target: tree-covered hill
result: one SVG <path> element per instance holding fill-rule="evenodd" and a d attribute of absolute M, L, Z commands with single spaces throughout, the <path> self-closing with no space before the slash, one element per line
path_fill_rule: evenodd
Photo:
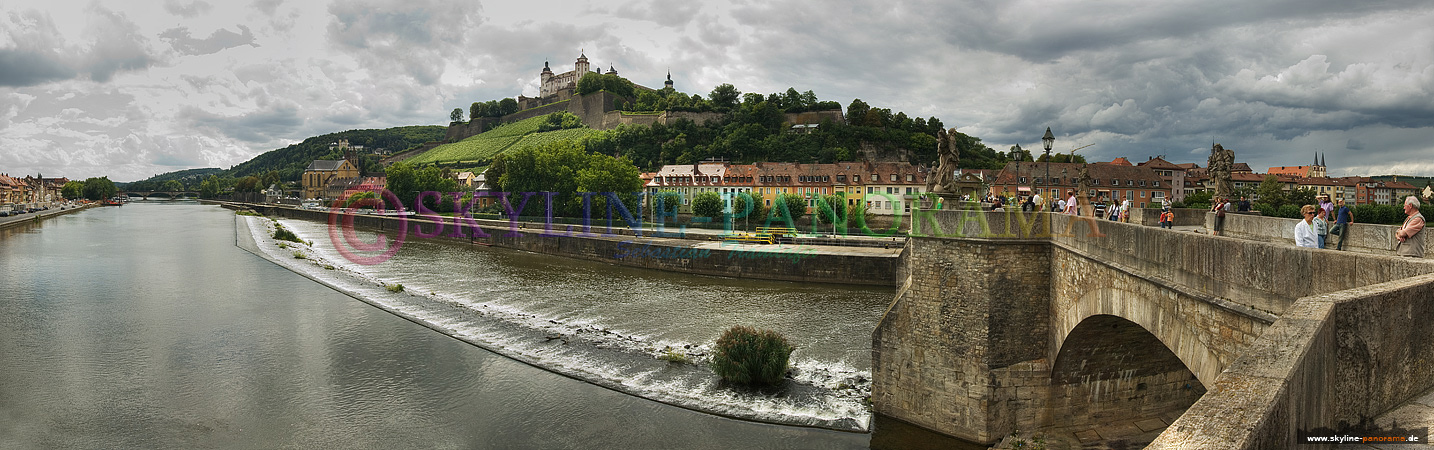
<path fill-rule="evenodd" d="M 380 157 L 371 153 L 375 149 L 382 148 L 394 153 L 412 148 L 426 142 L 442 140 L 446 131 L 443 126 L 405 126 L 396 128 L 351 130 L 311 137 L 299 143 L 266 152 L 252 159 L 225 170 L 216 168 L 183 170 L 154 176 L 148 179 L 126 184 L 123 188 L 136 191 L 149 190 L 160 190 L 169 180 L 176 180 L 187 189 L 197 189 L 200 183 L 212 176 L 225 181 L 224 185 L 232 185 L 234 180 L 250 176 L 263 179 L 267 173 L 269 181 L 297 182 L 308 164 L 317 159 L 341 159 L 344 153 L 336 148 L 330 150 L 330 144 L 346 138 L 351 146 L 363 146 L 364 150 L 356 152 L 359 166 L 365 175 L 377 175 L 383 172 Z"/>
<path fill-rule="evenodd" d="M 346 138 L 350 145 L 361 145 L 367 149 L 360 153 L 358 164 L 365 174 L 375 174 L 383 172 L 378 156 L 365 153 L 379 147 L 394 152 L 399 152 L 430 141 L 442 140 L 446 131 L 443 126 L 406 126 L 384 129 L 351 130 L 312 137 L 287 147 L 270 151 L 231 168 L 223 174 L 235 178 L 261 175 L 271 170 L 277 171 L 280 179 L 284 181 L 297 181 L 309 163 L 317 159 L 342 159 L 343 151 L 330 148 L 330 144 Z"/>

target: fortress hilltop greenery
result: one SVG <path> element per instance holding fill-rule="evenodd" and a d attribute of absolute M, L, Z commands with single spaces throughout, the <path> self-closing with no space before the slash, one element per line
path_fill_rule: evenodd
<path fill-rule="evenodd" d="M 702 95 L 678 91 L 669 72 L 658 90 L 631 82 L 610 65 L 606 73 L 592 70 L 585 54 L 578 57 L 573 70 L 555 74 L 546 62 L 540 73 L 539 97 L 517 97 L 473 102 L 468 109 L 451 110 L 449 127 L 414 126 L 375 130 L 352 130 L 313 137 L 293 145 L 271 151 L 228 169 L 200 169 L 159 176 L 124 186 L 131 190 L 158 190 L 171 180 L 192 191 L 208 180 L 211 192 L 243 188 L 257 191 L 275 184 L 296 186 L 306 166 L 315 160 L 350 159 L 363 176 L 382 176 L 394 163 L 451 172 L 480 171 L 494 165 L 501 171 L 503 159 L 523 150 L 539 152 L 558 144 L 573 145 L 585 153 L 615 157 L 643 172 L 652 172 L 667 164 L 689 164 L 712 159 L 736 163 L 769 162 L 828 163 L 843 161 L 901 162 L 930 165 L 936 158 L 936 132 L 947 126 L 937 117 L 914 117 L 856 99 L 845 105 L 819 99 L 813 91 L 790 88 L 781 93 L 744 93 L 731 84 L 719 84 Z M 984 145 L 978 137 L 954 133 L 961 168 L 998 169 L 1018 156 L 1014 152 L 998 152 Z M 488 182 L 498 184 L 502 173 L 493 173 Z M 341 149 L 340 140 L 350 144 L 348 153 Z"/>

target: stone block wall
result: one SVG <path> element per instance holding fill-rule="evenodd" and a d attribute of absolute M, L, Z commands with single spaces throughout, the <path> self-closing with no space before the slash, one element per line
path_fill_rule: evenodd
<path fill-rule="evenodd" d="M 1180 208 L 1171 208 L 1174 215 L 1172 222 L 1174 226 L 1202 226 L 1205 222 L 1205 214 L 1209 212 L 1202 209 Z M 1132 208 L 1129 223 L 1147 226 L 1159 227 L 1159 217 L 1161 213 L 1161 209 L 1157 208 Z"/>
<path fill-rule="evenodd" d="M 1033 424 L 1049 378 L 1046 360 L 1050 258 L 1049 243 L 1018 240 L 910 238 L 907 243 L 909 280 L 873 333 L 873 402 L 877 413 L 977 442 L 992 443 L 1022 424 Z"/>
<path fill-rule="evenodd" d="M 1434 275 L 1423 275 L 1370 286 L 1299 299 L 1249 350 L 1232 364 L 1209 391 L 1147 448 L 1158 449 L 1273 449 L 1298 448 L 1297 431 L 1319 428 L 1338 429 L 1340 422 L 1357 423 L 1361 417 L 1374 417 L 1434 386 L 1434 371 L 1428 370 L 1427 361 L 1434 360 L 1434 327 L 1427 326 L 1427 318 L 1434 314 Z M 1409 265 L 1434 266 L 1423 261 Z"/>
<path fill-rule="evenodd" d="M 488 237 L 476 237 L 468 229 L 458 238 L 451 223 L 445 225 L 443 238 L 462 243 L 483 243 L 493 246 L 651 269 L 729 277 L 806 282 L 886 286 L 896 285 L 901 258 L 895 255 L 883 256 L 817 252 L 799 248 L 782 250 L 769 246 L 737 245 L 696 248 L 697 240 L 642 237 L 625 228 L 614 228 L 609 236 L 583 235 L 577 232 L 568 232 L 565 225 L 555 224 L 550 234 L 541 229 L 517 229 L 516 236 L 507 221 L 474 219 Z M 354 226 L 388 232 L 390 238 L 396 238 L 394 230 L 406 223 L 411 228 L 420 224 L 427 233 L 434 229 L 432 222 L 411 218 L 404 222 L 395 217 L 356 215 L 352 218 Z M 266 215 L 327 222 L 330 212 L 295 208 L 254 205 Z M 608 233 L 607 228 L 598 226 L 602 221 L 594 220 L 593 233 Z"/>
<path fill-rule="evenodd" d="M 1226 236 L 1277 243 L 1282 243 L 1294 247 L 1294 229 L 1299 219 L 1241 215 L 1228 215 L 1226 221 L 1225 228 Z M 1349 240 L 1345 245 L 1345 251 L 1382 255 L 1393 255 L 1394 235 L 1399 226 L 1354 223 L 1350 228 Z M 1425 237 L 1425 259 L 1434 258 L 1434 239 Z M 1331 235 L 1328 240 L 1326 251 L 1330 251 L 1338 241 L 1339 237 Z"/>
<path fill-rule="evenodd" d="M 1183 362 L 1152 334 L 1133 322 L 1110 315 L 1092 316 L 1075 329 L 1063 346 L 1051 372 L 1049 414 L 1060 421 L 1051 424 L 1089 423 L 1098 424 L 1158 417 L 1173 411 L 1183 411 L 1200 398 L 1206 390 Z"/>

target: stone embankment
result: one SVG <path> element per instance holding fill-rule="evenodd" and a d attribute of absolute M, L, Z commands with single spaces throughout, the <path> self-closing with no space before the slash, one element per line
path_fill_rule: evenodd
<path fill-rule="evenodd" d="M 97 207 L 97 204 L 83 205 L 85 206 L 69 207 L 62 210 L 57 207 L 53 207 L 49 210 L 15 216 L 0 218 L 0 229 L 7 229 L 37 223 L 49 218 L 78 212 L 93 207 Z"/>
<path fill-rule="evenodd" d="M 438 223 L 427 219 L 371 215 L 338 215 L 333 216 L 335 226 L 353 226 L 385 233 L 393 240 L 401 228 L 408 227 L 407 239 L 415 239 L 418 231 L 455 242 L 504 248 L 597 261 L 627 266 L 706 275 L 801 282 L 884 286 L 896 286 L 903 248 L 853 247 L 797 244 L 740 244 L 723 242 L 717 234 L 692 234 L 679 237 L 672 232 L 664 233 L 620 227 L 606 228 L 606 220 L 594 220 L 590 231 L 579 225 L 528 223 L 478 219 L 463 219 L 461 228 L 448 217 L 440 232 Z M 265 215 L 328 222 L 332 219 L 329 210 L 312 210 L 276 205 L 228 203 L 226 207 L 249 208 Z"/>

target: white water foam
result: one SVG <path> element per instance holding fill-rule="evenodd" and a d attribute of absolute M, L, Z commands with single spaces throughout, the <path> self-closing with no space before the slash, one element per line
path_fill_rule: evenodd
<path fill-rule="evenodd" d="M 714 374 L 703 366 L 711 349 L 710 344 L 657 339 L 637 333 L 619 334 L 587 318 L 563 318 L 535 313 L 516 307 L 431 292 L 420 282 L 412 280 L 382 280 L 360 265 L 349 263 L 330 249 L 290 243 L 283 249 L 271 238 L 273 226 L 287 221 L 272 222 L 261 217 L 237 216 L 244 220 L 253 239 L 251 251 L 291 270 L 385 310 L 448 335 L 544 369 L 627 393 L 685 408 L 742 419 L 852 431 L 868 431 L 871 414 L 864 400 L 870 396 L 870 373 L 842 361 L 793 360 L 788 387 L 779 393 L 748 392 L 722 387 Z M 697 364 L 673 364 L 656 359 L 670 350 L 684 355 Z M 397 282 L 405 284 L 404 292 L 391 292 L 385 287 Z M 289 225 L 302 239 L 324 240 L 328 237 L 308 236 Z M 293 251 L 305 256 L 303 260 L 293 256 Z"/>

